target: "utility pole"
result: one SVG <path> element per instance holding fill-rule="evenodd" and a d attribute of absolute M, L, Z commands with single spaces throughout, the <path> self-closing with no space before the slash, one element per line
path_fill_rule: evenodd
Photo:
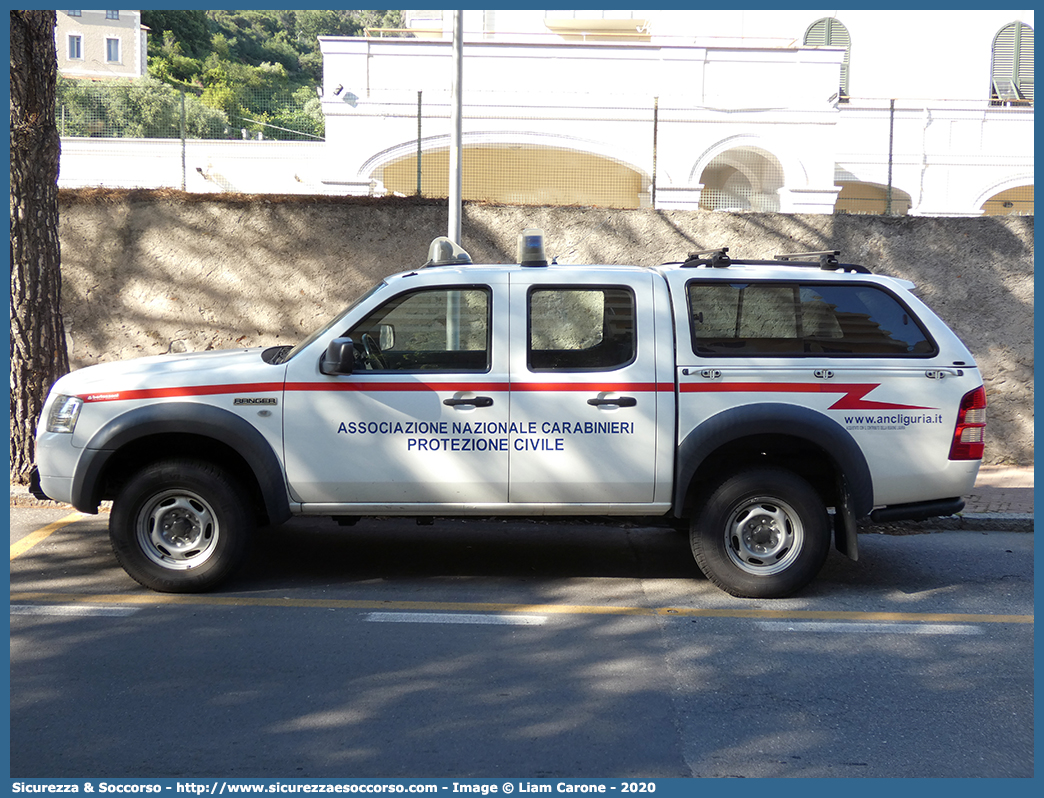
<path fill-rule="evenodd" d="M 453 76 L 451 92 L 452 116 L 453 131 L 449 154 L 449 208 L 448 237 L 457 244 L 461 245 L 462 187 L 462 102 L 461 90 L 462 86 L 463 44 L 463 11 L 453 11 Z"/>
<path fill-rule="evenodd" d="M 887 178 L 886 199 L 885 216 L 892 216 L 893 200 L 893 174 L 894 146 L 895 99 L 890 99 L 889 124 L 888 167 Z"/>

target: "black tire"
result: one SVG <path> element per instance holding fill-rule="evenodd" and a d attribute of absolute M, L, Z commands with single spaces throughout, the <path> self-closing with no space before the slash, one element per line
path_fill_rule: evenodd
<path fill-rule="evenodd" d="M 693 518 L 690 531 L 690 547 L 700 569 L 711 582 L 732 596 L 752 598 L 778 598 L 790 595 L 808 585 L 820 571 L 829 552 L 830 538 L 829 518 L 822 500 L 808 482 L 792 472 L 776 468 L 761 468 L 736 473 L 715 483 L 705 495 Z"/>
<path fill-rule="evenodd" d="M 117 560 L 127 573 L 140 584 L 158 592 L 187 593 L 208 591 L 228 577 L 244 561 L 254 525 L 244 491 L 226 471 L 207 462 L 177 459 L 153 463 L 128 481 L 114 501 L 109 524 L 110 541 Z"/>

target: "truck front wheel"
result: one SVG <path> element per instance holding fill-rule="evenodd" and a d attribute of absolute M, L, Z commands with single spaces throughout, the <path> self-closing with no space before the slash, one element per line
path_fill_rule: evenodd
<path fill-rule="evenodd" d="M 207 462 L 179 459 L 153 463 L 128 481 L 114 500 L 109 526 L 110 539 L 116 558 L 127 573 L 145 587 L 161 592 L 182 593 L 207 591 L 224 579 L 244 560 L 253 524 L 243 490 L 227 472 Z"/>
<path fill-rule="evenodd" d="M 714 484 L 704 496 L 693 518 L 690 530 L 691 550 L 701 570 L 712 583 L 733 596 L 755 598 L 779 598 L 792 594 L 809 584 L 819 572 L 829 551 L 830 528 L 825 506 L 815 490 L 802 478 L 785 469 L 764 468 L 736 473 Z"/>

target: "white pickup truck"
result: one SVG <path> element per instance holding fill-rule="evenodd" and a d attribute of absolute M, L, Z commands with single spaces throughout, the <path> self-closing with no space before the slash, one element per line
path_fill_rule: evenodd
<path fill-rule="evenodd" d="M 813 581 L 834 542 L 841 553 L 857 558 L 856 520 L 920 519 L 959 512 L 982 459 L 986 395 L 969 349 L 910 291 L 912 284 L 837 261 L 837 253 L 807 253 L 764 261 L 732 260 L 724 248 L 658 267 L 547 264 L 539 230 L 520 235 L 518 264 L 479 265 L 448 239 L 435 239 L 425 266 L 390 276 L 299 345 L 152 357 L 100 365 L 70 373 L 54 384 L 39 423 L 36 492 L 90 513 L 111 498 L 110 536 L 115 555 L 132 578 L 155 591 L 187 592 L 211 589 L 241 564 L 256 526 L 282 523 L 295 515 L 330 516 L 347 525 L 360 516 L 581 516 L 654 517 L 688 530 L 694 559 L 709 581 L 737 597 L 781 597 Z"/>

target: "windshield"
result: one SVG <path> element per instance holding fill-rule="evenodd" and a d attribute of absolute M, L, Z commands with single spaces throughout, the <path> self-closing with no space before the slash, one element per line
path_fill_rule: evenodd
<path fill-rule="evenodd" d="M 338 325 L 346 314 L 362 303 L 379 290 L 386 286 L 386 282 L 382 281 L 357 299 L 339 313 L 326 325 L 319 329 L 295 346 L 282 358 L 280 362 L 287 362 L 318 339 L 324 336 Z"/>

